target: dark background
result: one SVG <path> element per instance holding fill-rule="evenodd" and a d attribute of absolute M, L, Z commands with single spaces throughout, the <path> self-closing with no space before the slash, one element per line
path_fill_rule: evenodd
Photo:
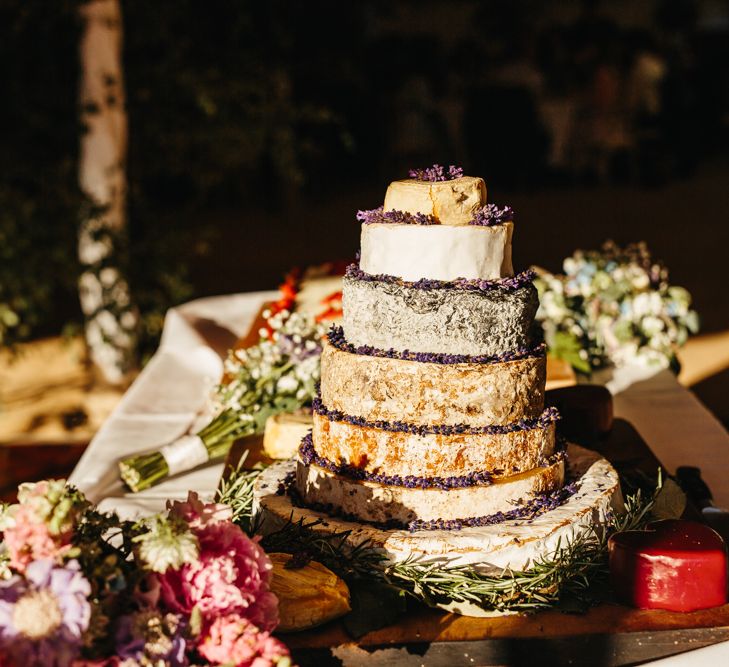
<path fill-rule="evenodd" d="M 122 2 L 125 37 L 124 61 L 129 121 L 129 275 L 133 294 L 144 316 L 145 344 L 152 348 L 167 307 L 196 296 L 275 287 L 289 268 L 353 256 L 359 242 L 355 210 L 380 205 L 388 181 L 405 176 L 408 167 L 455 163 L 486 179 L 491 201 L 516 208 L 516 264 L 540 264 L 554 271 L 577 247 L 596 248 L 608 237 L 622 243 L 644 239 L 672 271 L 672 281 L 691 290 L 706 332 L 729 328 L 725 267 L 729 256 L 729 2 L 712 0 L 614 0 L 609 3 L 537 0 L 348 2 L 272 0 L 255 2 L 126 0 Z M 5 341 L 52 333 L 81 322 L 76 293 L 75 237 L 81 199 L 76 186 L 79 3 L 69 0 L 0 0 L 0 76 L 2 81 L 0 175 L 0 324 L 11 310 L 20 321 L 5 327 Z"/>

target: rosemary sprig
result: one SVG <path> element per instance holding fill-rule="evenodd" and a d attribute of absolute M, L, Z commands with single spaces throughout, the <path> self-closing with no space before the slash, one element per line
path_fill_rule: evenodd
<path fill-rule="evenodd" d="M 605 545 L 594 533 L 577 535 L 572 541 L 558 544 L 554 552 L 533 562 L 527 571 L 506 570 L 497 574 L 484 574 L 472 566 L 450 567 L 445 568 L 439 563 L 420 564 L 410 561 L 389 565 L 385 571 L 385 576 L 390 583 L 433 606 L 438 606 L 456 602 L 473 604 L 485 610 L 527 612 L 558 606 L 564 599 L 575 599 L 584 605 L 595 601 L 590 589 L 607 578 L 607 564 L 604 558 Z"/>
<path fill-rule="evenodd" d="M 608 578 L 607 548 L 609 536 L 618 531 L 639 529 L 651 520 L 656 503 L 664 491 L 676 492 L 671 486 L 666 487 L 659 470 L 657 485 L 653 494 L 646 498 L 640 490 L 625 499 L 625 512 L 610 515 L 606 524 L 559 542 L 553 552 L 535 560 L 525 571 L 505 570 L 498 573 L 486 573 L 473 566 L 449 567 L 438 561 L 420 562 L 416 560 L 388 564 L 382 550 L 365 541 L 353 546 L 349 543 L 350 531 L 327 533 L 315 530 L 322 522 L 289 519 L 281 528 L 262 537 L 261 544 L 267 552 L 282 552 L 294 554 L 297 564 L 316 559 L 344 579 L 369 579 L 390 585 L 427 604 L 444 608 L 453 603 L 471 604 L 487 611 L 533 612 L 548 608 L 583 609 L 604 599 Z M 237 522 L 252 534 L 260 527 L 252 515 L 253 488 L 261 469 L 245 470 L 239 465 L 222 485 L 217 500 L 232 505 Z"/>
<path fill-rule="evenodd" d="M 507 570 L 497 574 L 485 574 L 472 566 L 444 567 L 437 562 L 419 563 L 412 561 L 390 564 L 385 571 L 385 576 L 390 583 L 431 605 L 441 606 L 456 602 L 473 604 L 485 610 L 526 612 L 566 605 L 585 607 L 595 604 L 603 597 L 609 574 L 607 557 L 609 536 L 616 532 L 639 529 L 649 522 L 657 501 L 666 489 L 659 469 L 656 490 L 646 500 L 640 490 L 625 499 L 625 513 L 609 515 L 607 525 L 595 527 L 589 532 L 577 534 L 569 541 L 559 543 L 553 552 L 534 561 L 527 571 Z"/>
<path fill-rule="evenodd" d="M 323 522 L 317 519 L 307 523 L 302 519 L 295 521 L 291 519 L 278 530 L 264 535 L 261 544 L 267 552 L 284 552 L 294 554 L 298 563 L 304 563 L 309 560 L 314 560 L 323 564 L 344 579 L 363 578 L 383 579 L 383 564 L 385 557 L 382 550 L 374 548 L 368 540 L 353 546 L 348 542 L 352 531 L 342 531 L 325 534 L 314 529 Z"/>
<path fill-rule="evenodd" d="M 228 474 L 223 476 L 216 494 L 216 502 L 230 506 L 232 511 L 232 520 L 248 533 L 252 533 L 253 503 L 253 493 L 255 483 L 264 468 L 260 463 L 250 469 L 243 468 L 248 455 L 246 450 L 241 457 L 236 467 L 229 470 Z"/>

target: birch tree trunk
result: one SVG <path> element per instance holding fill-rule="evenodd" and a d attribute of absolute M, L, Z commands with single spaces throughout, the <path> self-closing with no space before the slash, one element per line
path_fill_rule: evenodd
<path fill-rule="evenodd" d="M 82 269 L 79 285 L 80 303 L 86 320 L 85 335 L 91 359 L 106 381 L 113 384 L 123 383 L 135 360 L 136 332 L 139 319 L 131 300 L 129 287 L 120 268 L 120 256 L 124 244 L 126 228 L 126 176 L 127 130 L 122 63 L 122 20 L 119 0 L 91 0 L 79 6 L 83 26 L 80 47 L 81 78 L 79 87 L 80 115 L 83 128 L 80 144 L 79 183 L 90 204 L 81 216 L 78 240 L 78 254 Z"/>

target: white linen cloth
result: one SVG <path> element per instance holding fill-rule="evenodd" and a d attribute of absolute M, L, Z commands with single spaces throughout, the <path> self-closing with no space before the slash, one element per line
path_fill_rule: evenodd
<path fill-rule="evenodd" d="M 127 456 L 157 449 L 186 433 L 194 433 L 206 423 L 205 410 L 210 392 L 221 376 L 223 356 L 236 339 L 246 334 L 264 302 L 276 299 L 278 292 L 251 293 L 200 299 L 172 309 L 167 313 L 160 348 L 143 370 L 90 444 L 69 479 L 103 510 L 115 510 L 127 519 L 162 510 L 168 499 L 184 499 L 189 489 L 209 498 L 213 494 L 222 471 L 222 463 L 207 465 L 170 478 L 150 489 L 134 494 L 127 491 L 119 478 L 117 462 Z"/>
<path fill-rule="evenodd" d="M 277 297 L 277 292 L 257 292 L 199 299 L 169 310 L 159 349 L 90 444 L 70 478 L 92 501 L 101 503 L 102 509 L 115 509 L 127 517 L 163 510 L 166 500 L 184 498 L 190 489 L 209 497 L 213 494 L 222 470 L 222 464 L 207 465 L 169 479 L 157 486 L 137 494 L 128 493 L 119 481 L 117 462 L 120 458 L 158 448 L 175 438 L 196 431 L 205 421 L 204 411 L 209 392 L 221 376 L 223 355 L 236 339 L 246 334 L 262 304 Z M 616 415 L 632 423 L 662 463 L 673 473 L 680 464 L 700 467 L 719 507 L 729 508 L 729 435 L 715 417 L 686 389 L 680 385 L 670 371 L 648 372 L 643 368 L 622 368 L 608 377 L 599 378 L 614 394 Z"/>

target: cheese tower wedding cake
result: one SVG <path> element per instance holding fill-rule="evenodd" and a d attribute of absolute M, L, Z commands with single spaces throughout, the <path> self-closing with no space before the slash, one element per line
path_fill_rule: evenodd
<path fill-rule="evenodd" d="M 258 480 L 256 508 L 272 524 L 289 518 L 320 519 L 318 530 L 348 530 L 352 541 L 367 539 L 383 548 L 390 560 L 434 557 L 458 564 L 477 564 L 489 568 L 523 568 L 574 532 L 591 529 L 619 499 L 618 478 L 611 466 L 595 454 L 564 443 L 556 435 L 557 410 L 545 407 L 545 348 L 531 344 L 529 334 L 539 303 L 531 271 L 515 273 L 512 263 L 513 210 L 488 204 L 484 180 L 435 165 L 389 185 L 382 208 L 357 213 L 361 226 L 361 251 L 358 263 L 349 267 L 343 281 L 343 320 L 329 332 L 322 354 L 320 395 L 314 403 L 313 430 L 303 440 L 296 459 L 270 467 Z"/>

